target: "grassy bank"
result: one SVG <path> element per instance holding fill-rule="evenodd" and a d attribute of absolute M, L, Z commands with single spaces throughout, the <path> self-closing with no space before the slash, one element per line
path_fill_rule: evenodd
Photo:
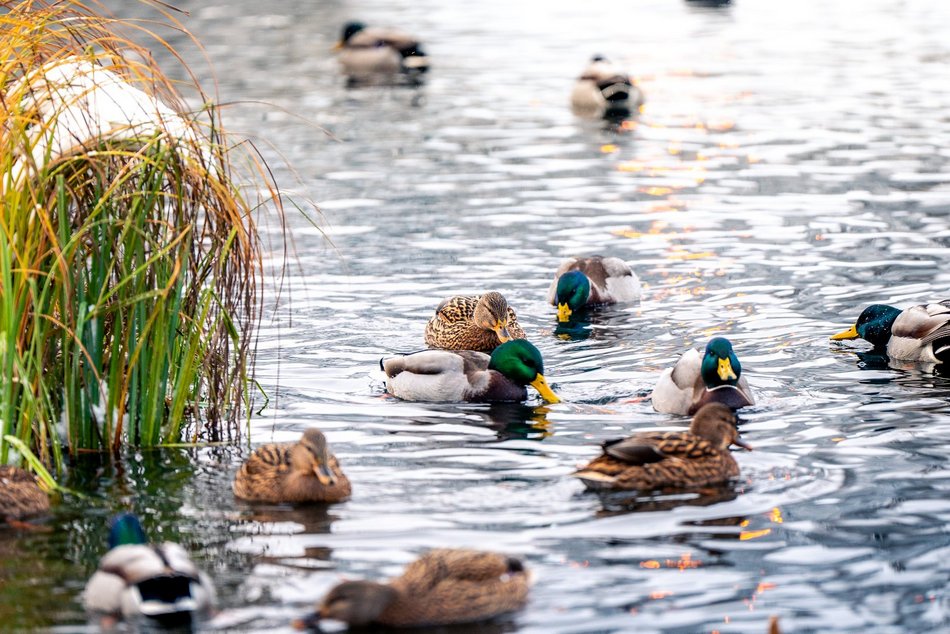
<path fill-rule="evenodd" d="M 152 35 L 147 29 L 106 17 L 100 7 L 76 2 L 21 2 L 0 18 L 0 80 L 4 90 L 0 126 L 0 432 L 18 437 L 46 464 L 61 469 L 67 452 L 118 450 L 123 444 L 148 445 L 179 441 L 220 440 L 237 432 L 248 388 L 252 346 L 259 313 L 260 247 L 253 214 L 264 203 L 280 205 L 266 170 L 246 144 L 233 145 L 222 129 L 219 113 L 196 85 L 188 87 L 204 105 L 190 112 L 148 52 L 120 34 L 133 31 L 138 42 Z M 11 445 L 0 440 L 0 463 L 15 459 Z M 164 46 L 156 35 L 151 44 Z"/>

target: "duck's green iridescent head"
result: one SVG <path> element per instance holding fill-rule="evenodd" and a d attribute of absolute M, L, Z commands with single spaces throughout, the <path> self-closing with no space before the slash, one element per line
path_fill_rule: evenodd
<path fill-rule="evenodd" d="M 710 340 L 707 344 L 701 365 L 701 375 L 707 388 L 717 387 L 723 385 L 736 385 L 741 375 L 741 365 L 728 339 L 721 337 L 717 337 Z"/>
<path fill-rule="evenodd" d="M 864 309 L 853 326 L 846 330 L 831 336 L 831 340 L 848 340 L 861 338 L 871 343 L 877 348 L 885 347 L 890 339 L 892 325 L 902 311 L 892 306 L 879 304 L 873 304 Z"/>
<path fill-rule="evenodd" d="M 558 310 L 558 320 L 563 323 L 569 320 L 572 313 L 584 307 L 590 296 L 590 281 L 584 273 L 574 270 L 561 275 L 557 282 L 556 293 L 556 302 Z"/>
<path fill-rule="evenodd" d="M 143 544 L 147 543 L 147 538 L 143 529 L 137 517 L 131 513 L 124 513 L 115 516 L 111 521 L 108 542 L 110 549 L 120 545 L 137 544 Z"/>
<path fill-rule="evenodd" d="M 364 23 L 357 21 L 350 21 L 345 24 L 343 28 L 340 43 L 344 43 L 349 40 L 352 36 L 366 28 Z"/>
<path fill-rule="evenodd" d="M 530 385 L 536 389 L 547 402 L 556 403 L 560 400 L 547 384 L 543 374 L 543 361 L 540 353 L 536 347 L 526 340 L 522 339 L 515 339 L 502 344 L 493 350 L 489 364 L 489 369 L 494 369 L 519 385 Z"/>

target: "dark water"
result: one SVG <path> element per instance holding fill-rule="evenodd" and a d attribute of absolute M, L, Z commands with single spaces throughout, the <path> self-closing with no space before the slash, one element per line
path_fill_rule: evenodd
<path fill-rule="evenodd" d="M 151 535 L 181 540 L 217 581 L 224 610 L 213 625 L 240 630 L 281 631 L 342 577 L 389 577 L 426 547 L 485 546 L 524 556 L 537 577 L 527 609 L 480 632 L 764 632 L 769 615 L 780 615 L 786 632 L 938 632 L 950 628 L 950 469 L 950 380 L 920 367 L 889 368 L 885 360 L 857 354 L 866 346 L 828 342 L 869 302 L 906 305 L 948 296 L 950 241 L 950 9 L 939 3 L 871 1 L 765 3 L 742 1 L 714 10 L 675 0 L 645 2 L 288 2 L 179 3 L 193 11 L 184 21 L 208 49 L 232 131 L 253 137 L 291 199 L 320 201 L 321 231 L 291 213 L 296 254 L 280 309 L 264 325 L 257 373 L 272 400 L 252 421 L 251 443 L 293 439 L 308 425 L 323 428 L 355 486 L 352 501 L 325 509 L 258 508 L 234 502 L 228 484 L 247 447 L 142 452 L 116 467 L 85 463 L 67 484 L 92 492 L 87 500 L 65 499 L 42 535 L 0 534 L 1 622 L 71 631 L 84 624 L 78 594 L 105 545 L 98 528 L 114 507 L 132 505 L 145 516 Z M 662 368 L 715 333 L 732 338 L 759 403 L 742 414 L 742 432 L 757 451 L 739 454 L 741 481 L 712 498 L 674 497 L 629 503 L 587 494 L 567 474 L 595 452 L 598 442 L 641 429 L 684 425 L 686 419 L 654 413 L 645 400 Z M 384 399 L 378 357 L 421 347 L 424 323 L 441 297 L 492 289 L 504 292 L 546 360 L 546 373 L 565 403 L 500 407 L 410 404 Z M 346 91 L 329 50 L 343 21 L 353 18 L 408 27 L 424 37 L 434 65 L 429 83 L 419 91 L 381 88 Z M 560 339 L 543 293 L 562 256 L 597 252 L 626 258 L 645 283 L 642 302 L 599 313 L 584 338 Z M 619 130 L 572 117 L 567 103 L 572 81 L 592 53 L 605 53 L 639 76 L 648 101 L 642 117 Z M 202 78 L 210 77 L 198 54 L 172 35 Z"/>

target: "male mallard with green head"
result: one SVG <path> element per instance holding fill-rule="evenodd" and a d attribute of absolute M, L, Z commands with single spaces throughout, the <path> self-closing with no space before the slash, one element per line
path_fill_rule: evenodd
<path fill-rule="evenodd" d="M 728 449 L 732 444 L 751 449 L 739 436 L 736 426 L 737 419 L 730 408 L 720 403 L 710 403 L 701 407 L 692 420 L 689 431 L 669 432 L 641 432 L 629 437 L 603 443 L 603 453 L 573 475 L 583 481 L 588 488 L 596 490 L 605 489 L 634 490 L 645 492 L 668 488 L 692 488 L 722 483 L 739 475 L 738 465 Z"/>
<path fill-rule="evenodd" d="M 754 405 L 754 400 L 748 382 L 742 374 L 742 368 L 729 340 L 722 337 L 717 337 L 710 340 L 703 353 L 696 349 L 691 349 L 684 353 L 675 365 L 662 373 L 653 391 L 651 398 L 654 409 L 660 412 L 678 414 L 693 414 L 704 404 L 714 402 L 722 403 L 733 409 Z"/>
<path fill-rule="evenodd" d="M 574 314 L 589 306 L 638 300 L 642 288 L 637 276 L 624 261 L 616 257 L 591 256 L 583 258 L 575 257 L 563 261 L 555 273 L 555 277 L 548 289 L 547 301 L 558 308 L 558 322 L 568 322 Z"/>
<path fill-rule="evenodd" d="M 914 306 L 903 310 L 888 305 L 874 304 L 864 309 L 853 326 L 832 336 L 831 340 L 848 340 L 861 338 L 873 344 L 875 348 L 886 352 L 889 357 L 896 359 L 937 363 L 950 363 L 950 299 L 939 302 Z"/>
<path fill-rule="evenodd" d="M 595 55 L 587 67 L 575 83 L 571 96 L 572 112 L 581 117 L 626 116 L 637 113 L 644 102 L 644 95 L 631 77 L 602 55 Z"/>
<path fill-rule="evenodd" d="M 362 82 L 385 81 L 403 77 L 412 82 L 418 82 L 429 67 L 429 61 L 418 40 L 410 35 L 394 29 L 367 26 L 360 21 L 351 21 L 344 25 L 340 40 L 334 48 L 339 54 L 338 59 L 345 75 L 353 82 Z"/>
<path fill-rule="evenodd" d="M 161 622 L 177 622 L 182 618 L 189 619 L 191 615 L 204 613 L 212 608 L 216 597 L 214 587 L 210 579 L 196 567 L 182 547 L 174 543 L 148 544 L 144 530 L 135 515 L 126 513 L 116 516 L 111 523 L 108 542 L 110 549 L 101 559 L 98 569 L 89 580 L 83 592 L 83 601 L 86 609 L 100 616 L 130 619 L 145 617 Z"/>
<path fill-rule="evenodd" d="M 402 575 L 386 583 L 366 581 L 345 581 L 333 588 L 323 599 L 316 615 L 305 621 L 305 625 L 314 625 L 321 619 L 333 619 L 357 627 L 380 625 L 398 628 L 436 626 L 478 622 L 519 609 L 525 604 L 530 584 L 528 575 L 521 561 L 499 553 L 462 549 L 433 549 L 408 565 Z"/>
<path fill-rule="evenodd" d="M 544 376 L 543 360 L 537 348 L 525 339 L 515 339 L 498 346 L 490 355 L 475 351 L 430 350 L 382 359 L 379 364 L 387 376 L 386 386 L 389 393 L 403 400 L 429 402 L 481 402 L 522 401 L 527 398 L 526 385 L 534 387 L 547 402 L 556 403 L 560 400 L 548 385 Z"/>
<path fill-rule="evenodd" d="M 351 483 L 342 471 L 336 458 L 329 450 L 325 435 L 317 428 L 308 428 L 297 443 L 282 443 L 266 444 L 258 447 L 241 467 L 235 477 L 232 488 L 235 495 L 239 498 L 250 501 L 276 503 L 341 502 L 351 495 Z"/>
<path fill-rule="evenodd" d="M 40 488 L 32 474 L 21 468 L 4 465 L 0 465 L 0 520 L 9 522 L 44 513 L 50 509 L 49 496 Z"/>
<path fill-rule="evenodd" d="M 455 296 L 443 300 L 436 309 L 435 314 L 428 322 L 425 329 L 425 342 L 429 347 L 451 350 L 471 350 L 490 352 L 499 345 L 513 339 L 525 339 L 525 334 L 518 322 L 514 311 L 509 306 L 504 296 L 497 292 L 492 291 L 479 296 Z"/>

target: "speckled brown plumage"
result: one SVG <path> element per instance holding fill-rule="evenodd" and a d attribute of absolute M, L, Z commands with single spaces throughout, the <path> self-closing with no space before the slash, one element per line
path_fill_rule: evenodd
<path fill-rule="evenodd" d="M 429 321 L 425 330 L 425 341 L 428 347 L 452 350 L 472 350 L 489 352 L 505 341 L 509 339 L 525 339 L 525 333 L 517 321 L 516 315 L 502 295 L 497 292 L 490 292 L 480 296 L 457 296 L 446 299 L 436 308 L 435 314 Z M 503 338 L 502 333 L 507 333 L 507 339 Z"/>
<path fill-rule="evenodd" d="M 0 520 L 15 520 L 44 513 L 49 510 L 50 505 L 48 496 L 37 484 L 33 475 L 21 468 L 3 465 L 0 469 Z"/>
<path fill-rule="evenodd" d="M 732 443 L 749 448 L 739 439 L 735 424 L 736 418 L 730 408 L 718 403 L 712 403 L 701 408 L 694 417 L 689 431 L 673 432 L 643 432 L 621 440 L 604 443 L 603 454 L 575 473 L 590 489 L 611 489 L 634 490 L 646 492 L 658 489 L 698 487 L 725 482 L 739 474 L 738 466 L 728 449 Z"/>
<path fill-rule="evenodd" d="M 335 456 L 329 453 L 324 436 L 319 430 L 312 428 L 307 430 L 298 443 L 268 444 L 257 448 L 239 470 L 233 483 L 233 491 L 237 497 L 248 500 L 274 503 L 339 502 L 349 497 L 351 492 L 350 482 L 341 469 Z"/>
<path fill-rule="evenodd" d="M 435 549 L 409 564 L 402 575 L 386 584 L 363 581 L 345 581 L 330 591 L 319 608 L 319 617 L 344 621 L 351 625 L 379 624 L 395 627 L 415 627 L 477 622 L 521 608 L 526 601 L 529 585 L 528 575 L 519 560 L 498 553 L 461 549 Z"/>

